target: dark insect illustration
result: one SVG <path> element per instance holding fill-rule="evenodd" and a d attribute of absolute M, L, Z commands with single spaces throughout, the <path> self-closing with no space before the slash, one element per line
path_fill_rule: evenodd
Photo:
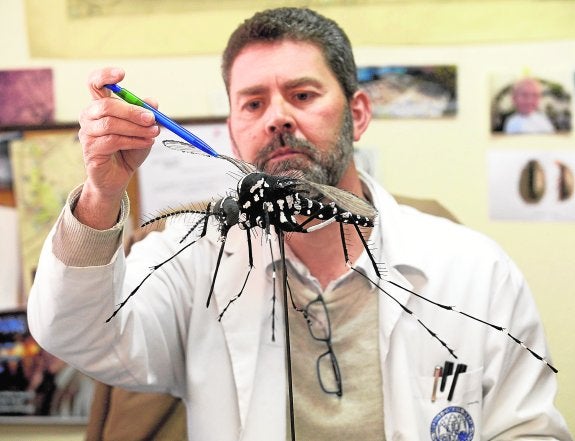
<path fill-rule="evenodd" d="M 249 260 L 248 270 L 239 293 L 230 300 L 219 316 L 220 321 L 232 303 L 241 297 L 253 267 L 251 234 L 258 228 L 272 248 L 270 238 L 273 229 L 279 245 L 281 270 L 283 275 L 282 288 L 284 304 L 287 305 L 289 287 L 285 257 L 285 234 L 311 232 L 335 222 L 339 223 L 343 253 L 348 267 L 365 278 L 379 290 L 391 299 L 406 313 L 410 315 L 456 359 L 456 353 L 411 310 L 391 294 L 384 286 L 392 285 L 442 309 L 454 312 L 502 332 L 555 372 L 559 372 L 546 359 L 525 345 L 523 341 L 512 335 L 503 327 L 485 321 L 453 306 L 438 303 L 423 296 L 384 277 L 381 264 L 376 261 L 361 228 L 373 227 L 377 216 L 375 208 L 367 202 L 346 191 L 333 187 L 312 182 L 298 176 L 274 175 L 259 171 L 251 164 L 229 156 L 219 155 L 218 157 L 233 164 L 241 173 L 236 192 L 211 203 L 204 209 L 185 208 L 167 211 L 145 222 L 142 227 L 162 222 L 169 218 L 188 215 L 200 216 L 191 226 L 179 243 L 184 243 L 194 231 L 195 239 L 188 242 L 172 256 L 150 268 L 150 272 L 143 279 L 117 307 L 107 322 L 111 320 L 154 272 L 173 259 L 206 235 L 209 218 L 216 219 L 221 237 L 221 246 L 206 303 L 209 306 L 229 231 L 235 225 L 246 232 Z M 361 240 L 376 274 L 375 280 L 353 266 L 349 257 L 343 224 L 351 225 Z M 180 141 L 168 140 L 163 142 L 165 146 L 177 151 L 207 156 L 191 145 Z M 284 308 L 286 343 L 289 338 L 287 308 Z M 272 317 L 275 317 L 275 289 L 274 285 L 273 306 Z M 301 223 L 295 216 L 302 216 L 307 219 Z M 289 344 L 286 344 L 287 355 L 289 361 Z M 324 203 L 319 200 L 330 200 Z"/>

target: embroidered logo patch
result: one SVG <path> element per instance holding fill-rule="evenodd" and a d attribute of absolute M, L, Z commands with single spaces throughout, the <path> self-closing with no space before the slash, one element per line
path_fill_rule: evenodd
<path fill-rule="evenodd" d="M 467 411 L 461 407 L 451 406 L 444 409 L 434 417 L 430 427 L 431 441 L 472 441 L 474 434 L 474 424 L 473 420 Z"/>

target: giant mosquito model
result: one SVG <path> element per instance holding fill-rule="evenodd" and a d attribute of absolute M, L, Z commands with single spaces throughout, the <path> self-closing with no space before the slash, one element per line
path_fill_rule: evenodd
<path fill-rule="evenodd" d="M 330 186 L 315 183 L 298 176 L 268 174 L 257 170 L 252 164 L 221 154 L 217 157 L 233 164 L 241 173 L 235 193 L 208 204 L 205 209 L 187 208 L 167 210 L 144 223 L 142 227 L 159 224 L 170 218 L 189 215 L 199 216 L 179 242 L 188 242 L 173 255 L 150 268 L 150 271 L 117 307 L 107 322 L 111 320 L 137 292 L 145 282 L 156 271 L 204 237 L 207 233 L 208 221 L 212 218 L 216 220 L 221 238 L 221 244 L 206 304 L 209 307 L 229 230 L 235 226 L 246 231 L 249 261 L 249 267 L 240 292 L 231 299 L 218 317 L 220 321 L 233 302 L 241 297 L 253 267 L 252 246 L 251 236 L 256 228 L 261 230 L 272 251 L 270 238 L 273 227 L 279 245 L 284 308 L 284 318 L 291 432 L 294 440 L 293 395 L 291 373 L 291 358 L 288 315 L 288 297 L 289 287 L 284 246 L 286 233 L 309 233 L 335 222 L 339 223 L 342 247 L 347 266 L 373 284 L 376 288 L 394 301 L 406 313 L 410 315 L 456 359 L 456 353 L 411 310 L 385 289 L 386 284 L 392 285 L 442 309 L 455 312 L 502 332 L 555 372 L 559 372 L 546 359 L 525 345 L 523 341 L 506 331 L 504 327 L 493 324 L 451 306 L 438 303 L 383 277 L 382 266 L 375 260 L 362 231 L 362 227 L 373 227 L 377 214 L 375 208 L 365 201 L 346 191 Z M 376 280 L 354 267 L 349 258 L 343 224 L 352 225 L 359 236 L 376 274 Z M 206 156 L 190 144 L 178 141 L 167 140 L 164 145 L 177 151 Z M 274 285 L 272 320 L 272 339 L 274 339 L 275 321 L 275 289 Z M 297 216 L 308 218 L 302 222 L 298 221 Z M 195 232 L 194 240 L 188 239 Z M 292 298 L 292 306 L 300 311 L 295 305 Z"/>
<path fill-rule="evenodd" d="M 241 296 L 253 267 L 251 233 L 256 227 L 263 231 L 268 242 L 273 227 L 279 241 L 280 259 L 284 277 L 282 288 L 285 302 L 289 288 L 286 269 L 284 247 L 285 233 L 309 233 L 335 222 L 339 222 L 344 257 L 349 268 L 368 280 L 410 315 L 456 359 L 456 353 L 412 311 L 385 289 L 385 284 L 390 284 L 440 308 L 457 313 L 504 333 L 556 373 L 559 371 L 543 357 L 525 345 L 523 341 L 506 331 L 504 327 L 493 324 L 458 309 L 454 306 L 438 303 L 383 277 L 380 264 L 376 262 L 360 227 L 373 227 L 377 214 L 375 208 L 367 202 L 346 191 L 330 186 L 316 183 L 300 177 L 273 175 L 259 171 L 251 164 L 238 159 L 220 154 L 218 157 L 233 164 L 243 174 L 238 182 L 236 192 L 209 204 L 205 209 L 185 208 L 166 211 L 143 223 L 142 227 L 160 223 L 168 218 L 189 215 L 200 215 L 199 219 L 193 223 L 179 243 L 184 243 L 193 232 L 201 231 L 194 240 L 188 242 L 172 256 L 150 268 L 150 272 L 143 279 L 117 307 L 107 322 L 115 316 L 153 273 L 206 235 L 208 223 L 211 216 L 217 221 L 222 241 L 206 305 L 209 306 L 229 230 L 236 225 L 246 231 L 247 243 L 249 254 L 249 269 L 239 293 L 231 299 L 219 316 L 220 321 L 231 304 Z M 343 224 L 351 224 L 359 236 L 375 271 L 377 281 L 367 275 L 353 267 L 348 254 Z M 164 145 L 174 150 L 209 157 L 190 144 L 173 140 L 165 140 Z M 300 222 L 295 218 L 299 215 L 307 217 L 306 221 Z M 306 228 L 314 219 L 320 222 Z M 330 199 L 327 203 L 319 202 L 320 198 Z"/>

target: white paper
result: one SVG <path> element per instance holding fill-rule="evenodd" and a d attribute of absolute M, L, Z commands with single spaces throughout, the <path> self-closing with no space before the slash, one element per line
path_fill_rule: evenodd
<path fill-rule="evenodd" d="M 149 217 L 164 209 L 173 208 L 187 204 L 214 200 L 224 196 L 236 188 L 239 170 L 225 160 L 201 155 L 189 154 L 172 150 L 164 146 L 161 141 L 167 139 L 182 140 L 175 135 L 163 128 L 149 156 L 139 170 L 138 181 L 139 179 L 140 214 L 141 218 Z M 202 124 L 185 127 L 204 141 L 220 154 L 232 155 L 226 123 L 218 124 Z"/>
<path fill-rule="evenodd" d="M 495 220 L 557 221 L 575 221 L 575 192 L 571 193 L 569 197 L 561 200 L 560 196 L 561 170 L 559 163 L 566 167 L 570 173 L 575 174 L 575 152 L 569 151 L 498 150 L 493 150 L 488 153 L 489 196 L 490 217 Z M 521 195 L 519 190 L 521 175 L 529 161 L 536 161 L 541 173 L 542 180 L 544 184 L 541 198 L 536 201 L 527 202 Z"/>

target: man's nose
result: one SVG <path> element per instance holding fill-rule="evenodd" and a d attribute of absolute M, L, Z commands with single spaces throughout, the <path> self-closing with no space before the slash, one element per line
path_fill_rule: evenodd
<path fill-rule="evenodd" d="M 289 103 L 287 103 L 282 99 L 278 99 L 271 103 L 268 109 L 268 120 L 266 128 L 270 134 L 287 133 L 292 133 L 295 129 L 295 120 L 290 109 Z"/>

